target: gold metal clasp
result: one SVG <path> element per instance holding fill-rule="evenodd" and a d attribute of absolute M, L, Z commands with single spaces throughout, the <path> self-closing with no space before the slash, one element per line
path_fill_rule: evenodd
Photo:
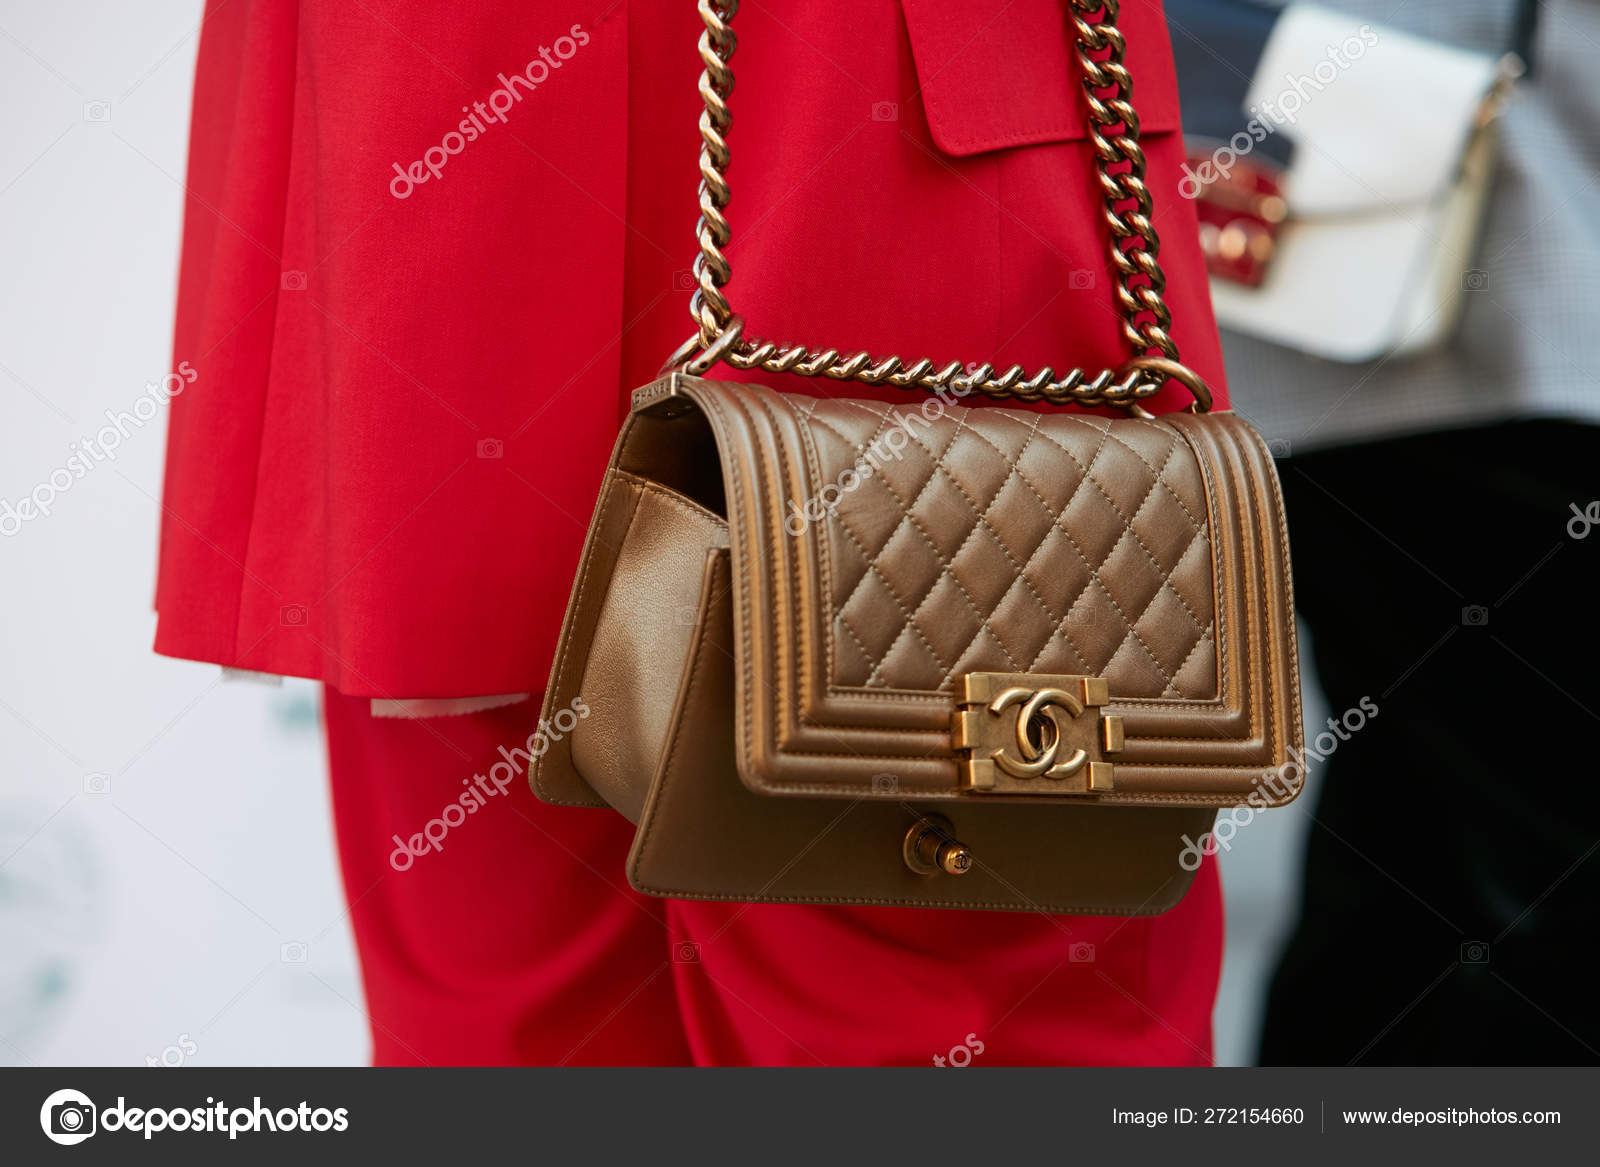
<path fill-rule="evenodd" d="M 954 828 L 948 819 L 941 815 L 929 814 L 921 817 L 910 827 L 903 839 L 902 854 L 907 867 L 917 875 L 933 875 L 937 874 L 962 875 L 973 869 L 974 857 L 971 851 L 954 836 Z"/>
<path fill-rule="evenodd" d="M 964 676 L 960 705 L 952 720 L 953 748 L 964 755 L 959 761 L 963 789 L 977 792 L 1024 794 L 1101 794 L 1114 790 L 1114 765 L 1104 758 L 1123 749 L 1122 717 L 1102 712 L 1110 697 L 1104 678 L 1072 675 L 973 673 Z"/>

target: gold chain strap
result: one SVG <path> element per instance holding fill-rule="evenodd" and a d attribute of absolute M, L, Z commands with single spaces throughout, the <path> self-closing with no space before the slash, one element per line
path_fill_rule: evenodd
<path fill-rule="evenodd" d="M 700 251 L 692 268 L 698 284 L 689 308 L 698 330 L 667 362 L 700 375 L 722 360 L 735 367 L 929 391 L 979 392 L 993 398 L 1083 405 L 1118 405 L 1143 413 L 1138 401 L 1159 391 L 1169 377 L 1186 386 L 1202 412 L 1210 407 L 1210 393 L 1201 377 L 1180 363 L 1170 332 L 1171 314 L 1163 298 L 1165 286 L 1139 134 L 1139 118 L 1131 102 L 1132 78 L 1124 63 L 1126 41 L 1116 25 L 1120 0 L 1070 0 L 1077 55 L 1089 111 L 1088 133 L 1096 154 L 1123 332 L 1135 355 L 1116 370 L 1104 369 L 1091 379 L 1078 367 L 1058 378 L 1048 365 L 1030 377 L 1016 364 L 1000 374 L 988 362 L 969 372 L 960 361 L 940 366 L 925 358 L 909 363 L 894 355 L 877 358 L 862 350 L 849 355 L 743 336 L 744 319 L 732 311 L 723 289 L 732 274 L 725 252 L 732 235 L 724 212 L 729 202 L 727 132 L 732 122 L 728 101 L 735 80 L 730 64 L 737 42 L 730 26 L 739 0 L 698 0 L 704 27 L 698 50 L 704 65 L 698 88 L 702 99 L 698 238 Z"/>

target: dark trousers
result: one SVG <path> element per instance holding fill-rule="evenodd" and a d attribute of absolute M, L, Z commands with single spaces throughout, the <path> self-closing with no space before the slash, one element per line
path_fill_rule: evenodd
<path fill-rule="evenodd" d="M 1319 675 L 1336 719 L 1368 697 L 1379 713 L 1331 749 L 1310 833 L 1300 915 L 1271 986 L 1261 1045 L 1262 1064 L 1563 1064 L 1600 1062 L 1600 691 L 1596 601 L 1600 599 L 1600 526 L 1574 516 L 1600 497 L 1600 427 L 1527 421 L 1291 457 L 1280 464 L 1290 526 L 1297 606 L 1310 627 Z"/>

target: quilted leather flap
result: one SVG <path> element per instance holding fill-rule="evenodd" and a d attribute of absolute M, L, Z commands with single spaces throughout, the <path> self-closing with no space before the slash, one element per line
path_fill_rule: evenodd
<path fill-rule="evenodd" d="M 1260 438 L 1234 414 L 1173 414 L 1152 420 L 964 405 L 954 395 L 895 403 L 785 395 L 757 386 L 674 376 L 638 392 L 635 410 L 683 413 L 708 432 L 720 459 L 733 565 L 740 770 L 746 784 L 770 794 L 938 798 L 1000 797 L 1178 805 L 1286 802 L 1298 789 L 1298 766 L 1277 774 L 1302 746 L 1289 565 L 1276 474 Z"/>

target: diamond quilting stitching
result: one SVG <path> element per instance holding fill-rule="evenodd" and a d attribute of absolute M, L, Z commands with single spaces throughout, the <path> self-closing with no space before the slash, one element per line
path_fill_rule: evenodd
<path fill-rule="evenodd" d="M 980 509 L 977 502 L 945 464 L 941 455 L 935 473 L 942 471 L 961 495 L 973 513 L 975 520 L 960 545 L 945 565 L 945 569 L 971 603 L 971 596 L 965 587 L 955 580 L 954 563 L 973 536 L 981 530 L 986 530 L 993 536 L 996 546 L 1017 572 L 1017 580 L 1024 586 L 1047 620 L 1058 622 L 1060 617 L 1052 611 L 1026 575 L 1026 563 L 1019 563 L 1003 535 L 988 520 L 989 513 L 1013 477 L 1020 477 L 1019 471 L 1023 454 L 1032 442 L 1039 424 L 1037 420 L 1019 450 L 1008 460 L 1011 468 L 992 495 L 988 503 Z M 980 613 L 980 617 L 1014 669 L 1019 666 L 997 631 L 988 621 L 1012 589 L 1008 589 L 987 616 Z M 961 657 L 945 673 L 938 687 L 942 688 L 947 684 L 959 665 Z M 1004 451 L 1000 451 L 973 427 L 966 431 L 993 447 L 1005 458 Z M 1042 536 L 1026 562 L 1030 562 L 1046 539 Z M 958 432 L 970 415 L 970 410 L 958 425 Z M 946 452 L 955 445 L 953 440 L 946 448 Z M 1041 501 L 1049 515 L 1049 506 Z M 978 606 L 973 602 L 975 611 Z M 913 434 L 912 441 L 917 440 Z M 1033 659 L 1037 659 L 1037 652 Z"/>
<path fill-rule="evenodd" d="M 1055 528 L 1061 530 L 1067 541 L 1090 571 L 1091 578 L 1100 583 L 1101 589 L 1128 629 L 1123 638 L 1124 642 L 1130 633 L 1138 640 L 1137 634 L 1133 632 L 1131 623 L 1104 582 L 1098 576 L 1098 566 L 1092 563 L 1079 545 L 1061 523 L 1060 517 L 1070 506 L 1079 494 L 1088 478 L 1087 469 L 1073 459 L 1084 471 L 1065 500 L 1053 508 L 1034 483 L 1021 470 L 1023 456 L 1036 436 L 1043 421 L 1043 415 L 1036 415 L 1021 448 L 1008 456 L 991 437 L 985 434 L 977 427 L 970 427 L 969 431 L 987 443 L 1011 463 L 1014 476 L 1023 483 L 1051 516 Z M 1057 631 L 1066 645 L 1080 660 L 1084 659 L 1081 649 L 1067 636 L 1061 632 L 1065 616 L 1051 612 L 1029 581 L 1029 590 L 1044 608 L 1045 614 L 1055 622 Z M 1026 572 L 1047 540 L 1041 540 L 1029 557 L 1019 568 L 1019 575 L 1026 581 Z M 1030 671 L 1048 648 L 1054 637 L 1047 638 L 1033 657 L 1026 671 Z M 1104 430 L 1092 425 L 1088 427 L 1100 431 L 1100 443 L 1090 461 L 1091 467 L 1106 436 Z M 1005 548 L 1005 538 L 991 527 L 998 543 Z M 950 676 L 954 671 L 953 666 L 943 679 L 941 686 L 948 683 Z M 1015 557 L 1008 554 L 1008 559 L 1015 564 Z M 1159 663 L 1152 657 L 1152 663 L 1159 669 Z M 1141 648 L 1145 647 L 1140 639 Z M 1068 613 L 1073 609 L 1069 606 Z"/>
<path fill-rule="evenodd" d="M 1069 456 L 1082 472 L 1079 480 L 1067 497 L 1059 505 L 1052 507 L 1037 486 L 1027 475 L 1021 472 L 1021 452 L 1017 456 L 1015 463 L 1017 478 L 1028 488 L 1051 515 L 1056 529 L 1060 530 L 1067 541 L 1091 573 L 1091 579 L 1099 583 L 1102 591 L 1130 632 L 1132 632 L 1132 623 L 1116 600 L 1109 587 L 1099 575 L 1100 568 L 1104 566 L 1106 558 L 1102 558 L 1100 565 L 1093 563 L 1076 540 L 1065 526 L 1061 518 L 1076 499 L 1084 486 L 1091 478 L 1089 471 L 1098 459 L 1101 450 L 1104 446 L 1106 430 L 1092 425 L 1088 427 L 1098 432 L 1100 436 L 1095 452 L 1086 466 L 1075 457 Z M 1039 658 L 1051 643 L 1048 639 L 1030 663 L 1029 669 L 1036 665 Z M 1037 434 L 1044 415 L 1037 415 L 1037 419 L 1030 429 L 1030 442 L 1033 435 Z M 1082 659 L 1082 650 L 1063 634 L 1063 641 Z M 1033 559 L 1043 547 L 1045 541 L 1041 542 L 1022 569 L 1024 573 L 1032 564 Z M 1079 601 L 1075 600 L 1066 613 L 1057 617 L 1058 621 L 1064 621 Z M 1045 440 L 1058 448 L 1063 448 L 1046 434 Z M 1113 542 L 1107 556 L 1115 549 L 1117 542 Z M 1122 639 L 1128 638 L 1126 633 Z"/>
<path fill-rule="evenodd" d="M 839 526 L 855 545 L 867 561 L 867 568 L 862 578 L 863 583 L 868 576 L 875 576 L 883 586 L 893 602 L 906 620 L 900 634 L 908 631 L 914 633 L 942 669 L 947 668 L 943 660 L 916 623 L 913 612 L 896 592 L 891 583 L 846 523 L 841 520 Z M 865 645 L 861 646 L 872 665 L 871 671 L 864 684 L 870 687 L 874 682 L 885 661 L 901 636 L 897 636 L 888 649 L 874 662 Z M 860 588 L 859 583 L 845 604 L 838 606 L 835 623 L 844 620 L 843 613 Z"/>
<path fill-rule="evenodd" d="M 1127 628 L 1123 644 L 1130 636 L 1148 658 L 1165 683 L 1166 690 L 1173 690 L 1172 679 L 1161 666 L 1159 660 L 1139 634 L 1136 625 L 1144 610 L 1131 619 L 1100 572 L 1127 534 L 1126 530 L 1116 539 L 1098 564 L 1089 563 L 1088 557 L 1065 526 L 1063 517 L 1086 483 L 1092 483 L 1119 518 L 1126 520 L 1109 494 L 1093 476 L 1093 470 L 1105 450 L 1110 427 L 1094 427 L 1099 430 L 1099 440 L 1087 463 L 1081 462 L 1063 446 L 1048 435 L 1043 438 L 1067 455 L 1082 471 L 1082 477 L 1078 485 L 1057 513 L 1057 524 L 1082 559 L 1089 564 L 1092 576 L 1100 585 L 1106 597 Z M 1070 638 L 1064 637 L 1070 645 Z M 1160 573 L 1159 564 L 1155 568 Z M 1023 481 L 1028 482 L 1025 475 Z"/>
<path fill-rule="evenodd" d="M 1164 569 L 1144 541 L 1138 534 L 1136 527 L 1139 517 L 1155 494 L 1156 488 L 1164 485 L 1163 481 L 1165 474 L 1178 450 L 1178 443 L 1174 441 L 1160 470 L 1156 474 L 1156 479 L 1133 514 L 1126 518 L 1128 533 L 1132 536 L 1146 556 L 1163 577 L 1163 588 L 1169 589 L 1200 632 L 1204 632 L 1205 626 L 1172 582 L 1172 570 Z M 1197 537 L 1202 536 L 1204 532 L 1197 529 L 1191 538 L 1190 543 Z M 1180 553 L 1180 562 L 1184 553 Z M 1166 488 L 1170 496 L 1170 488 Z"/>
<path fill-rule="evenodd" d="M 916 622 L 913 611 L 896 590 L 892 582 L 878 564 L 878 558 L 905 521 L 897 522 L 875 552 L 869 552 L 859 535 L 840 512 L 832 516 L 860 555 L 864 568 L 847 596 L 835 602 L 834 625 L 844 627 L 869 664 L 869 675 L 863 683 L 872 687 L 894 646 L 908 630 L 916 637 L 942 670 L 946 668 L 943 659 Z M 869 577 L 875 577 L 906 621 L 901 630 L 877 659 L 853 628 L 849 627 L 845 613 Z M 863 409 L 868 415 L 877 417 L 877 426 L 864 441 L 845 433 L 816 411 L 821 400 L 790 397 L 790 401 L 807 420 L 829 431 L 855 451 L 857 458 L 877 440 L 887 425 L 891 413 L 887 409 L 881 414 Z M 903 513 L 907 511 L 902 499 L 895 495 Z M 885 481 L 883 487 L 894 495 Z"/>
<path fill-rule="evenodd" d="M 1102 435 L 1102 441 L 1086 466 L 1079 462 L 1085 478 L 1093 482 L 1107 502 L 1124 522 L 1124 532 L 1098 567 L 1093 570 L 1110 595 L 1110 589 L 1099 575 L 1099 571 L 1108 561 L 1123 538 L 1131 537 L 1154 568 L 1163 581 L 1141 608 L 1138 614 L 1129 620 L 1129 630 L 1152 661 L 1167 683 L 1167 688 L 1174 693 L 1178 692 L 1172 678 L 1161 666 L 1155 654 L 1138 634 L 1137 625 L 1163 590 L 1170 591 L 1195 625 L 1198 637 L 1203 639 L 1207 626 L 1199 618 L 1171 581 L 1171 572 L 1162 569 L 1160 563 L 1138 535 L 1135 526 L 1138 516 L 1147 504 L 1158 486 L 1164 486 L 1165 474 L 1179 448 L 1179 439 L 1170 435 L 1167 455 L 1159 471 L 1128 444 L 1114 437 L 1107 426 Z M 1139 460 L 1152 473 L 1152 480 L 1131 515 L 1124 514 L 1110 493 L 1093 475 L 1093 469 L 1104 449 L 1106 440 L 1112 440 Z M 1078 462 L 1077 457 L 1066 447 L 1045 433 L 1044 438 L 1074 462 Z M 1193 524 L 1193 518 L 1179 499 L 1178 503 Z M 1203 528 L 1195 528 L 1195 537 L 1203 537 L 1205 533 Z M 1166 487 L 1167 492 L 1177 499 L 1170 487 Z M 1118 611 L 1123 612 L 1119 604 Z"/>
<path fill-rule="evenodd" d="M 982 626 L 987 628 L 1013 668 L 1017 666 L 982 611 L 949 569 L 949 563 L 926 528 L 916 517 L 916 507 L 940 470 L 942 461 L 959 436 L 961 427 L 959 423 L 942 452 L 936 455 L 920 442 L 915 443 L 932 460 L 929 470 L 909 502 L 891 485 L 887 474 L 880 472 L 874 476 L 899 504 L 902 516 L 876 554 L 868 553 L 860 538 L 847 522 L 842 511 L 834 516 L 868 562 L 868 572 L 876 574 L 906 618 L 907 624 L 901 633 L 910 632 L 916 636 L 948 677 L 953 670 L 953 665 L 947 665 L 918 621 L 917 614 L 926 604 L 942 579 L 950 579 Z M 940 570 L 922 590 L 922 597 L 912 607 L 903 601 L 877 562 L 883 551 L 908 523 L 915 529 L 939 561 Z M 896 637 L 891 646 L 874 665 L 865 684 L 872 685 L 877 679 L 900 637 Z M 818 417 L 814 407 L 809 417 L 841 437 L 839 431 Z M 837 609 L 842 615 L 859 588 L 859 584 Z M 857 449 L 857 457 L 873 443 L 869 441 Z M 890 413 L 886 410 L 882 418 L 885 423 Z M 880 423 L 877 433 L 883 432 Z"/>
<path fill-rule="evenodd" d="M 887 474 L 880 475 L 885 487 L 901 504 L 906 520 L 914 526 L 939 560 L 940 571 L 927 586 L 910 617 L 926 643 L 927 635 L 917 620 L 917 616 L 927 604 L 941 580 L 949 579 L 984 628 L 988 631 L 1013 669 L 1019 667 L 996 630 L 989 623 L 989 616 L 980 609 L 964 585 L 956 578 L 951 565 L 955 555 L 946 558 L 939 550 L 936 542 L 916 514 L 916 508 L 941 470 L 954 482 L 954 478 L 942 463 L 960 437 L 966 420 L 964 415 L 957 423 L 943 450 L 937 456 L 907 429 L 910 439 L 933 459 L 933 465 L 909 504 L 891 484 Z M 954 671 L 955 664 L 944 666 L 943 659 L 938 658 L 945 671 L 941 688 Z M 976 514 L 976 506 L 956 482 L 957 488 Z"/>
<path fill-rule="evenodd" d="M 1097 441 L 1086 463 L 1043 425 L 1047 418 L 1054 423 L 1065 420 L 1061 415 L 1038 415 L 1031 419 L 981 409 L 952 410 L 923 429 L 949 429 L 949 436 L 940 443 L 922 441 L 910 424 L 904 429 L 919 455 L 908 473 L 896 478 L 895 471 L 905 466 L 898 458 L 892 465 L 875 464 L 870 479 L 893 500 L 897 511 L 884 516 L 876 531 L 888 533 L 874 552 L 852 520 L 852 511 L 882 514 L 888 498 L 879 503 L 860 496 L 833 511 L 842 539 L 834 543 L 842 552 L 847 544 L 859 558 L 860 574 L 832 581 L 833 615 L 838 635 L 849 636 L 865 665 L 852 659 L 845 676 L 835 676 L 832 681 L 869 687 L 891 685 L 883 671 L 907 635 L 914 636 L 931 659 L 922 666 L 908 665 L 903 657 L 895 667 L 925 667 L 936 662 L 944 689 L 970 654 L 982 658 L 986 639 L 1017 669 L 1015 648 L 1002 641 L 992 620 L 1007 605 L 1026 594 L 1026 600 L 1046 618 L 1051 630 L 1029 660 L 1028 672 L 1057 644 L 1088 671 L 1104 672 L 1119 659 L 1125 672 L 1134 660 L 1122 655 L 1133 647 L 1161 677 L 1167 695 L 1183 696 L 1174 680 L 1213 637 L 1214 625 L 1198 614 L 1211 606 L 1210 596 L 1184 593 L 1200 585 L 1193 569 L 1195 547 L 1210 540 L 1205 524 L 1198 522 L 1168 474 L 1183 445 L 1181 438 L 1152 426 L 1167 441 L 1164 456 L 1136 434 L 1133 442 L 1113 433 L 1106 418 L 1072 415 L 1070 421 L 1094 432 Z M 823 429 L 859 458 L 879 441 L 897 414 L 897 406 L 846 399 L 788 398 L 798 414 Z M 1171 674 L 1140 635 L 1138 626 L 1163 595 L 1170 598 L 1156 619 L 1175 615 L 1172 605 L 1186 613 L 1195 637 Z M 1088 583 L 1073 592 L 1056 594 L 1061 604 L 1050 603 L 1036 586 L 1030 573 L 1058 532 L 1089 573 Z M 903 625 L 894 633 L 872 639 L 889 647 L 875 654 L 850 623 L 850 614 L 870 579 L 881 585 Z M 964 554 L 988 554 L 972 542 L 981 530 L 1016 574 L 1010 586 L 1002 578 L 980 603 L 960 577 Z M 1091 659 L 1067 625 L 1080 607 L 1096 591 L 1101 598 L 1102 621 L 1113 616 L 1122 628 L 1121 641 L 1098 636 L 1110 655 L 1103 662 Z M 1155 574 L 1140 585 L 1137 614 L 1130 611 L 1101 574 L 1118 547 L 1128 541 Z M 1064 498 L 1052 503 L 1056 488 L 1042 489 L 1025 468 L 1026 456 L 1040 437 L 1081 472 Z M 1098 540 L 1095 564 L 1067 523 L 1067 516 L 1087 484 L 1110 513 L 1075 520 L 1103 529 L 1110 541 Z M 902 563 L 902 594 L 883 569 L 882 558 L 901 531 L 913 531 L 933 558 L 920 565 Z M 1022 547 L 1015 542 L 1015 508 L 1021 495 L 1006 494 L 1015 478 L 1038 503 L 1052 524 L 1036 541 L 1036 529 L 1028 524 Z M 960 597 L 960 605 L 979 622 L 970 630 L 949 627 L 947 616 L 953 611 L 938 596 Z M 994 451 L 1001 464 L 963 477 L 963 470 L 973 471 L 971 446 L 975 439 Z M 891 610 L 881 597 L 859 611 L 869 630 Z M 942 633 L 937 639 L 969 637 L 952 659 L 936 649 L 930 628 Z M 1165 521 L 1174 508 L 1187 520 L 1188 536 L 1149 525 Z M 1149 473 L 1129 479 L 1131 462 L 1118 471 L 1107 458 L 1135 459 Z M 992 518 L 996 505 L 1004 496 L 1012 499 L 1003 532 Z M 951 525 L 951 504 L 964 506 L 971 516 L 963 531 Z M 930 511 L 939 516 L 939 535 L 953 548 L 947 556 L 927 526 Z M 1110 481 L 1129 486 L 1121 505 L 1099 476 L 1105 470 Z M 931 489 L 940 480 L 953 487 L 961 502 Z M 1027 634 L 1021 647 L 1032 652 L 1039 629 Z M 947 614 L 941 623 L 924 628 L 921 622 Z M 855 670 L 864 666 L 869 673 L 863 682 Z M 1014 637 L 1018 634 L 1009 617 L 1006 631 Z M 911 687 L 925 688 L 932 675 Z M 1155 584 L 1147 600 L 1143 589 Z M 1088 634 L 1080 619 L 1078 632 Z"/>
<path fill-rule="evenodd" d="M 1179 447 L 1179 441 L 1163 431 L 1170 440 L 1168 460 L 1159 472 L 1139 452 L 1136 448 L 1115 434 L 1108 431 L 1108 437 L 1145 463 L 1146 467 L 1159 478 L 1164 479 L 1165 470 L 1170 463 L 1171 453 Z M 1177 494 L 1168 487 L 1168 493 L 1184 513 L 1192 527 L 1198 531 L 1203 532 L 1206 525 L 1196 518 Z"/>

